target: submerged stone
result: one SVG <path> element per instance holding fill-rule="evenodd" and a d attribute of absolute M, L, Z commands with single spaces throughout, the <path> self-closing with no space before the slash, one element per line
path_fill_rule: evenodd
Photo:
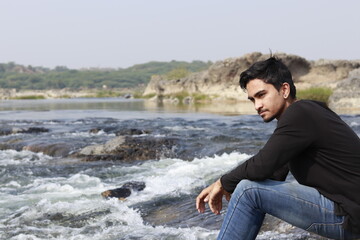
<path fill-rule="evenodd" d="M 133 191 L 142 191 L 145 187 L 146 186 L 144 182 L 139 182 L 136 181 L 132 182 L 128 182 L 123 185 L 119 188 L 108 190 L 105 191 L 100 194 L 105 198 L 117 198 L 121 200 L 122 200 L 130 196 Z"/>

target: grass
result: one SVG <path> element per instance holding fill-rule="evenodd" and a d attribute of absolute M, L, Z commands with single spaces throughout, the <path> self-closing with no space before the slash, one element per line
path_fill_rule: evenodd
<path fill-rule="evenodd" d="M 101 90 L 97 92 L 95 96 L 97 98 L 101 98 L 114 97 L 118 97 L 122 95 L 123 94 L 117 91 L 107 90 Z"/>
<path fill-rule="evenodd" d="M 20 100 L 32 100 L 45 99 L 45 97 L 41 95 L 28 95 L 26 96 L 21 96 L 13 98 L 11 99 Z"/>
<path fill-rule="evenodd" d="M 329 98 L 333 92 L 332 89 L 328 88 L 316 87 L 306 89 L 297 91 L 297 98 L 300 99 L 306 99 L 319 101 L 323 102 L 328 103 Z"/>
<path fill-rule="evenodd" d="M 190 95 L 189 93 L 185 92 L 180 92 L 178 93 L 173 95 L 173 97 L 178 99 L 179 101 L 179 103 L 183 103 L 183 100 Z"/>
<path fill-rule="evenodd" d="M 195 102 L 205 102 L 211 100 L 210 96 L 205 94 L 202 94 L 196 93 L 192 95 L 193 98 Z"/>
<path fill-rule="evenodd" d="M 148 94 L 144 96 L 140 93 L 134 93 L 134 98 L 140 98 L 149 99 L 154 97 L 155 96 L 157 95 L 155 93 L 151 94 Z"/>

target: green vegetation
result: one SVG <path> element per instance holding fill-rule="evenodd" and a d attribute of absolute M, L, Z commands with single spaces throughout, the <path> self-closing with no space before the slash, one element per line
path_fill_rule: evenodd
<path fill-rule="evenodd" d="M 169 62 L 151 62 L 143 64 L 138 64 L 128 68 L 122 69 L 112 69 L 96 68 L 76 70 L 68 68 L 64 66 L 59 66 L 52 69 L 41 67 L 25 66 L 16 64 L 12 62 L 0 64 L 0 88 L 31 89 L 31 90 L 60 89 L 66 88 L 73 89 L 86 88 L 93 89 L 95 88 L 100 89 L 105 86 L 109 89 L 114 88 L 133 88 L 146 85 L 153 75 L 163 75 L 169 78 L 180 78 L 186 76 L 192 72 L 196 72 L 206 69 L 212 64 L 211 62 L 193 61 L 189 63 L 180 61 L 173 61 Z"/>
<path fill-rule="evenodd" d="M 328 103 L 328 100 L 332 93 L 332 89 L 328 88 L 315 87 L 311 88 L 297 91 L 297 98 L 300 99 L 307 99 L 319 101 L 323 102 Z"/>
<path fill-rule="evenodd" d="M 95 97 L 98 98 L 113 97 L 118 97 L 122 95 L 122 93 L 120 92 L 109 90 L 102 90 L 97 92 Z"/>
<path fill-rule="evenodd" d="M 194 100 L 194 102 L 205 102 L 210 100 L 212 98 L 209 95 L 197 93 L 195 94 L 192 95 L 192 96 Z"/>
<path fill-rule="evenodd" d="M 186 77 L 191 73 L 185 68 L 177 68 L 172 70 L 166 74 L 165 75 L 166 78 L 170 80 L 173 79 L 178 79 Z"/>
<path fill-rule="evenodd" d="M 16 100 L 32 100 L 45 99 L 45 97 L 40 95 L 31 95 L 27 96 L 23 96 L 14 98 Z"/>
<path fill-rule="evenodd" d="M 140 93 L 135 93 L 134 96 L 134 98 L 140 98 L 149 99 L 156 96 L 156 94 L 155 93 L 149 94 L 148 94 L 144 96 Z"/>

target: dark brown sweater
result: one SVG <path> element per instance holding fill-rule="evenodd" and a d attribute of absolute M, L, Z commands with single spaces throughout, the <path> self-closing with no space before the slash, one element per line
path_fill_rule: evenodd
<path fill-rule="evenodd" d="M 255 155 L 228 173 L 221 177 L 221 182 L 225 190 L 231 193 L 242 179 L 262 181 L 266 179 L 285 180 L 289 169 L 297 181 L 301 184 L 315 188 L 323 195 L 335 202 L 336 214 L 345 216 L 344 228 L 360 234 L 360 139 L 354 131 L 323 103 L 306 100 L 300 100 L 289 106 L 279 119 L 276 129 L 264 147 Z"/>

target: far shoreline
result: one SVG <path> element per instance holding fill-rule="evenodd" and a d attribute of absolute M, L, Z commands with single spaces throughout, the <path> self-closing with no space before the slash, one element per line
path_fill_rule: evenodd
<path fill-rule="evenodd" d="M 145 109 L 155 109 L 160 108 L 165 111 L 173 112 L 179 110 L 191 112 L 200 112 L 214 114 L 218 114 L 227 116 L 240 115 L 257 115 L 256 111 L 255 111 L 251 102 L 246 100 L 242 101 L 233 101 L 224 99 L 220 100 L 215 100 L 208 102 L 198 103 L 190 102 L 192 103 L 172 102 L 159 102 L 153 99 L 149 99 L 138 97 L 134 97 L 132 94 L 131 97 L 126 97 L 125 95 L 113 97 L 115 96 L 100 97 L 92 96 L 85 93 L 83 93 L 76 96 L 64 98 L 60 97 L 54 98 L 55 97 L 49 98 L 42 97 L 40 98 L 25 98 L 3 99 L 0 102 L 0 104 L 13 101 L 18 102 L 33 101 L 50 100 L 60 100 L 59 103 L 62 100 L 81 100 L 85 103 L 87 99 L 91 102 L 104 102 L 109 101 L 113 102 L 119 100 L 132 101 L 142 101 Z M 358 108 L 332 108 L 333 111 L 340 115 L 360 115 L 360 107 Z"/>

